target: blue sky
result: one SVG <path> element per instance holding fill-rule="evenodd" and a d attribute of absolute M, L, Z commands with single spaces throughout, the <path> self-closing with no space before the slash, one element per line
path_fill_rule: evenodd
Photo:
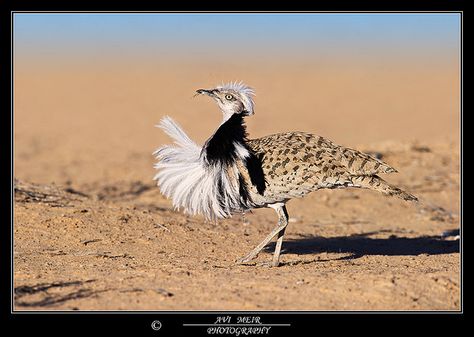
<path fill-rule="evenodd" d="M 155 13 L 138 14 L 39 14 L 16 13 L 14 17 L 14 33 L 15 53 L 17 57 L 94 57 L 113 54 L 119 57 L 133 57 L 141 55 L 165 58 L 183 56 L 206 58 L 216 58 L 233 56 L 296 57 L 314 56 L 335 57 L 348 53 L 354 57 L 372 55 L 393 55 L 400 57 L 424 56 L 458 58 L 459 47 L 460 15 L 455 13 L 441 14 L 327 14 L 323 13 L 301 14 L 162 14 Z"/>

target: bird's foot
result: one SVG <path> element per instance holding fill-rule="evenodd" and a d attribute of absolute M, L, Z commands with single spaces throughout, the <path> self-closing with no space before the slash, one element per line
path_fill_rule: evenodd
<path fill-rule="evenodd" d="M 275 260 L 275 259 L 270 262 L 268 263 L 273 267 L 278 267 L 280 265 L 279 260 Z"/>
<path fill-rule="evenodd" d="M 235 264 L 239 265 L 248 264 L 248 263 L 256 258 L 258 254 L 257 255 L 249 254 L 245 256 L 237 260 L 236 260 Z M 253 262 L 252 265 L 262 266 L 271 267 L 276 267 L 280 266 L 279 260 L 277 260 L 273 259 L 272 261 L 265 261 L 257 263 Z"/>
<path fill-rule="evenodd" d="M 235 264 L 244 264 L 249 262 L 256 258 L 258 254 L 256 254 L 250 253 L 236 260 Z"/>
<path fill-rule="evenodd" d="M 278 267 L 279 265 L 280 264 L 276 264 L 272 261 L 264 261 L 259 263 L 256 265 L 260 266 L 272 268 L 273 267 Z"/>

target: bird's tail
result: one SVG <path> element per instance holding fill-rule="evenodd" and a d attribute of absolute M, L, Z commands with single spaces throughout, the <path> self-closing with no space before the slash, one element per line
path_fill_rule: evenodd
<path fill-rule="evenodd" d="M 368 176 L 359 176 L 353 180 L 354 186 L 365 188 L 377 191 L 387 195 L 394 196 L 407 201 L 415 201 L 413 202 L 419 201 L 417 197 L 395 186 L 388 183 L 377 175 Z"/>

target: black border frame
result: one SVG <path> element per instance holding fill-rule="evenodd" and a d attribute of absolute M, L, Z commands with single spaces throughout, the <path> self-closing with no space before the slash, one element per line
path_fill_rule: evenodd
<path fill-rule="evenodd" d="M 13 311 L 13 265 L 10 270 L 10 277 L 5 283 L 6 273 L 2 271 L 2 287 L 1 306 L 4 311 L 9 308 L 5 316 L 9 325 L 13 325 L 16 332 L 49 332 L 57 331 L 64 333 L 71 331 L 89 333 L 93 332 L 116 333 L 150 334 L 207 335 L 206 328 L 183 327 L 182 323 L 213 323 L 218 316 L 255 315 L 262 317 L 262 321 L 268 323 L 290 323 L 291 327 L 274 327 L 268 335 L 283 335 L 309 331 L 311 335 L 326 334 L 321 328 L 331 326 L 331 334 L 347 329 L 352 332 L 361 329 L 365 331 L 371 330 L 371 322 L 375 320 L 390 327 L 391 332 L 404 332 L 409 328 L 404 325 L 396 324 L 402 319 L 408 323 L 415 323 L 424 330 L 433 325 L 438 332 L 445 331 L 452 334 L 454 327 L 459 327 L 464 317 L 463 264 L 463 123 L 463 25 L 464 1 L 385 1 L 381 2 L 361 1 L 340 1 L 336 3 L 319 3 L 311 8 L 302 11 L 303 4 L 293 3 L 294 10 L 288 9 L 289 4 L 253 4 L 254 8 L 244 10 L 235 8 L 237 3 L 219 3 L 219 10 L 211 10 L 215 4 L 208 2 L 191 4 L 185 9 L 181 9 L 176 4 L 168 3 L 159 4 L 141 0 L 127 4 L 118 2 L 113 4 L 99 3 L 87 0 L 75 3 L 68 2 L 58 3 L 50 1 L 25 1 L 7 4 L 0 17 L 1 30 L 4 34 L 2 42 L 9 43 L 10 48 L 2 49 L 2 56 L 9 59 L 11 67 L 10 75 L 5 69 L 0 74 L 4 83 L 10 83 L 10 97 L 6 96 L 0 100 L 5 105 L 10 102 L 10 121 L 1 124 L 6 127 L 10 125 L 10 138 L 1 144 L 10 144 L 10 182 L 2 186 L 5 192 L 9 191 L 11 199 L 10 212 L 1 212 L 10 215 L 10 226 L 7 233 L 0 234 L 3 261 L 0 265 L 5 266 L 7 261 L 6 257 L 10 256 L 8 262 L 12 262 L 13 242 L 13 127 L 13 29 L 12 20 L 14 12 L 75 12 L 79 13 L 100 12 L 173 12 L 178 13 L 189 12 L 193 13 L 198 12 L 216 13 L 229 12 L 245 13 L 252 12 L 326 12 L 330 13 L 359 12 L 379 13 L 388 12 L 400 13 L 413 12 L 451 12 L 461 13 L 461 118 L 460 122 L 461 134 L 461 192 L 461 310 L 450 312 L 428 311 L 350 311 L 338 312 L 318 311 L 276 312 L 230 311 L 226 312 L 212 311 L 174 311 L 170 312 L 158 311 L 71 311 Z M 162 324 L 162 329 L 152 330 L 151 323 L 158 319 Z M 346 325 L 336 324 L 343 320 Z M 6 55 L 6 50 L 10 50 L 10 55 Z M 9 61 L 4 60 L 4 66 Z M 2 116 L 6 116 L 6 109 Z M 6 95 L 6 90 L 1 91 Z"/>

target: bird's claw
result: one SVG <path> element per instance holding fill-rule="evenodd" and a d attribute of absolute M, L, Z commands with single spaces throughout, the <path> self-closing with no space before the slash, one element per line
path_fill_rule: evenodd
<path fill-rule="evenodd" d="M 249 254 L 241 258 L 237 259 L 235 263 L 241 265 L 249 262 L 256 258 L 257 255 L 256 255 Z"/>
<path fill-rule="evenodd" d="M 257 263 L 256 262 L 248 263 L 253 260 L 258 256 L 256 255 L 249 254 L 237 260 L 236 260 L 235 264 L 238 265 L 243 265 L 248 264 L 260 266 L 273 267 L 277 267 L 280 265 L 279 261 L 271 260 L 273 261 L 265 261 Z"/>

